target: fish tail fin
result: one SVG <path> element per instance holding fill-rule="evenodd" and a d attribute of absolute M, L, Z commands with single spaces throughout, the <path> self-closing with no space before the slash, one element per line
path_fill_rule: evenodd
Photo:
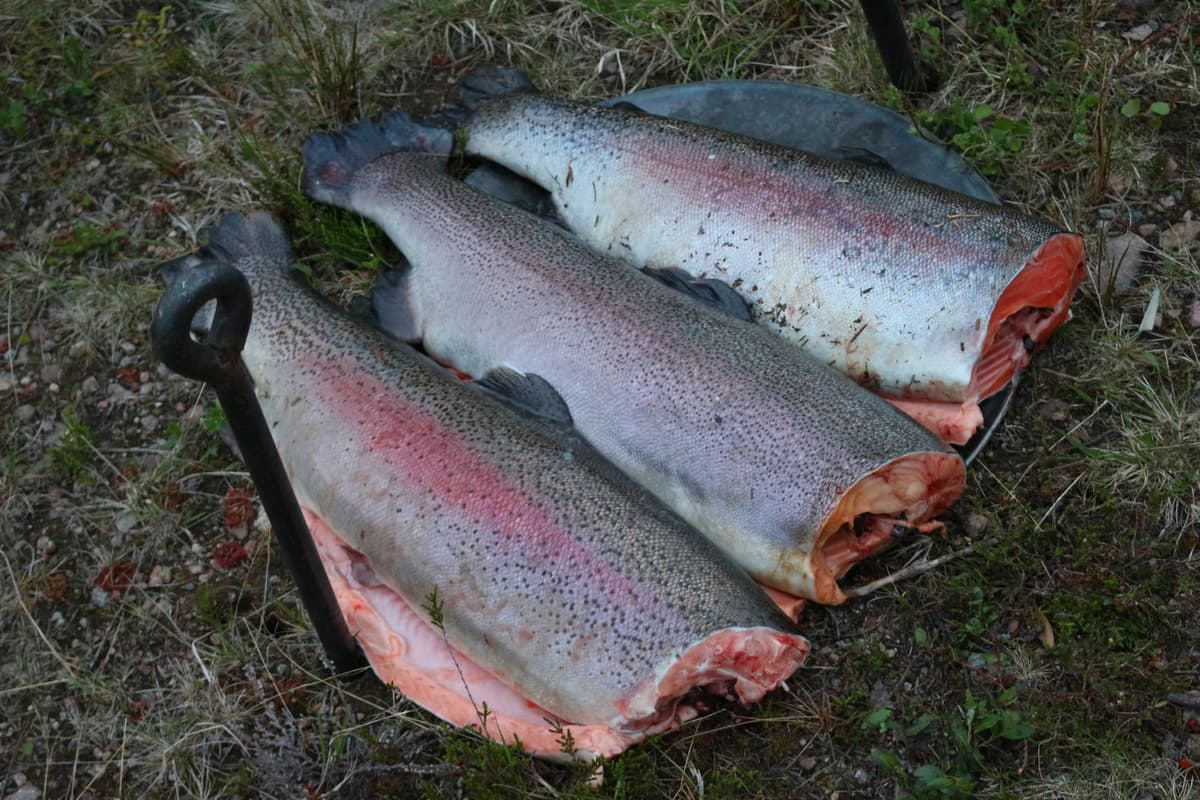
<path fill-rule="evenodd" d="M 295 260 L 288 236 L 278 222 L 266 212 L 254 211 L 247 214 L 232 212 L 225 214 L 214 224 L 202 230 L 201 235 L 207 238 L 207 243 L 200 252 L 199 256 L 226 262 L 241 269 L 250 260 L 269 265 L 281 270 L 289 269 Z"/>
<path fill-rule="evenodd" d="M 199 236 L 207 242 L 195 252 L 167 261 L 156 268 L 167 285 L 173 284 L 194 268 L 202 264 L 216 261 L 229 264 L 244 271 L 250 259 L 282 270 L 290 268 L 295 259 L 287 235 L 277 221 L 266 212 L 256 211 L 247 215 L 239 212 L 227 212 L 217 222 L 202 229 Z"/>
<path fill-rule="evenodd" d="M 461 82 L 456 95 L 456 103 L 469 113 L 493 99 L 519 93 L 537 91 L 526 73 L 517 69 L 492 66 L 484 66 L 471 71 Z"/>
<path fill-rule="evenodd" d="M 313 199 L 350 209 L 349 194 L 355 175 L 364 167 L 382 156 L 400 152 L 416 152 L 449 155 L 453 145 L 453 134 L 447 129 L 416 123 L 406 113 L 396 111 L 385 115 L 378 123 L 368 119 L 360 120 L 335 133 L 313 133 L 302 146 L 304 191 Z"/>

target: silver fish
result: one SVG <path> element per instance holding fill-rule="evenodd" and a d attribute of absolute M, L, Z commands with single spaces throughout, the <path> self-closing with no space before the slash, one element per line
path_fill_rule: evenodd
<path fill-rule="evenodd" d="M 565 730 L 582 756 L 609 755 L 696 712 L 680 698 L 695 687 L 731 692 L 750 703 L 787 679 L 803 660 L 809 645 L 755 583 L 693 530 L 609 465 L 566 426 L 516 410 L 480 388 L 457 380 L 422 356 L 314 296 L 288 273 L 293 258 L 283 231 L 267 215 L 229 214 L 208 235 L 208 248 L 173 265 L 177 273 L 206 260 L 226 260 L 250 280 L 256 308 L 243 356 L 293 486 L 334 576 L 335 591 L 375 666 L 411 698 L 456 724 L 476 724 L 495 737 L 518 736 L 527 749 L 552 755 L 561 747 Z M 531 396 L 555 399 L 542 382 L 531 378 L 518 386 Z M 441 640 L 455 650 L 434 665 L 428 659 Z M 439 632 L 428 626 L 436 613 Z"/>
<path fill-rule="evenodd" d="M 673 267 L 731 283 L 750 305 L 757 321 L 896 403 L 947 441 L 964 443 L 983 422 L 978 402 L 1003 387 L 1069 314 L 1069 303 L 1085 272 L 1083 239 L 1050 223 L 867 164 L 833 160 L 684 122 L 621 108 L 592 107 L 526 92 L 484 102 L 463 124 L 467 152 L 500 163 L 549 191 L 559 216 L 588 246 L 640 266 Z"/>
<path fill-rule="evenodd" d="M 411 268 L 376 297 L 384 326 L 403 339 L 420 340 L 432 356 L 472 376 L 502 382 L 525 372 L 541 376 L 562 394 L 577 427 L 605 456 L 690 522 L 761 581 L 788 593 L 831 603 L 845 599 L 836 581 L 853 564 L 907 528 L 920 528 L 961 494 L 964 478 L 963 462 L 938 440 L 880 399 L 759 326 L 724 315 L 611 259 L 600 258 L 569 236 L 525 213 L 479 193 L 446 175 L 442 158 L 396 151 L 387 136 L 407 136 L 407 118 L 391 115 L 381 126 L 366 120 L 336 135 L 316 134 L 305 143 L 305 187 L 312 197 L 363 213 L 380 224 L 411 262 Z"/>

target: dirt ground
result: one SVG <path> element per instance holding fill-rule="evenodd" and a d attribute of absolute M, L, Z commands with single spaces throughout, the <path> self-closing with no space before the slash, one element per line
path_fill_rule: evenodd
<path fill-rule="evenodd" d="M 657 0 L 420 0 L 396 4 L 99 0 L 86 6 L 13 0 L 0 10 L 0 367 L 0 799 L 133 797 L 1128 798 L 1200 798 L 1200 700 L 1200 536 L 1200 3 L 1139 0 L 905 2 L 914 42 L 942 79 L 934 92 L 906 98 L 888 84 L 853 0 L 664 3 Z M 859 586 L 942 556 L 940 565 L 835 608 L 810 607 L 801 623 L 814 652 L 787 687 L 753 708 L 724 706 L 607 764 L 596 787 L 591 766 L 556 767 L 450 729 L 371 677 L 335 680 L 323 658 L 242 467 L 222 438 L 223 418 L 210 390 L 167 372 L 151 355 L 148 324 L 161 289 L 155 265 L 195 248 L 200 230 L 228 209 L 268 208 L 286 224 L 313 284 L 336 303 L 362 297 L 396 252 L 366 223 L 308 201 L 299 189 L 299 144 L 308 133 L 397 107 L 421 114 L 438 107 L 465 73 L 483 62 L 522 67 L 544 91 L 592 101 L 648 86 L 711 78 L 770 78 L 809 83 L 857 95 L 909 115 L 976 163 L 1005 201 L 1085 235 L 1090 267 L 1071 320 L 1036 358 L 999 433 L 969 471 L 967 494 L 945 517 L 945 533 L 901 546 L 852 572 L 845 583 Z"/>

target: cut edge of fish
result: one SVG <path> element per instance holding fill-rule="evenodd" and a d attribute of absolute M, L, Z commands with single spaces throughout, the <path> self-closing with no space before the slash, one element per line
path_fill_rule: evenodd
<path fill-rule="evenodd" d="M 402 597 L 381 583 L 370 582 L 355 564 L 356 553 L 320 518 L 306 510 L 306 516 L 346 619 L 379 678 L 442 720 L 507 745 L 519 742 L 525 751 L 548 760 L 591 762 L 597 758 L 610 759 L 649 736 L 667 732 L 698 715 L 698 707 L 682 699 L 698 688 L 711 695 L 748 704 L 756 702 L 783 684 L 805 661 L 810 645 L 806 637 L 769 628 L 728 628 L 715 631 L 672 658 L 666 659 L 617 705 L 624 715 L 604 722 L 577 724 L 557 717 L 492 676 L 465 655 L 453 649 L 442 632 L 422 618 Z"/>

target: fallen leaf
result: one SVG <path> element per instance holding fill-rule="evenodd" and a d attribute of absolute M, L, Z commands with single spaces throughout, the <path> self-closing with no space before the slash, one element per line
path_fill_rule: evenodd
<path fill-rule="evenodd" d="M 173 512 L 179 510 L 182 504 L 184 498 L 180 484 L 174 481 L 169 481 L 165 484 L 163 497 L 161 499 L 160 504 L 165 510 Z"/>
<path fill-rule="evenodd" d="M 125 591 L 132 582 L 137 570 L 136 564 L 129 560 L 119 560 L 111 563 L 101 568 L 97 575 L 91 582 L 95 587 L 113 594 Z"/>
<path fill-rule="evenodd" d="M 1039 641 L 1048 649 L 1053 649 L 1056 643 L 1055 634 L 1052 626 L 1045 614 L 1039 609 L 1035 607 L 1034 612 L 1035 619 L 1041 624 L 1042 629 L 1038 636 Z"/>
<path fill-rule="evenodd" d="M 127 388 L 131 390 L 137 390 L 140 386 L 140 370 L 136 367 L 131 366 L 117 369 L 118 380 Z"/>
<path fill-rule="evenodd" d="M 237 488 L 230 488 L 222 500 L 222 509 L 224 517 L 224 524 L 226 528 L 235 528 L 252 522 L 256 516 L 256 512 L 253 501 L 253 491 L 249 489 Z"/>
<path fill-rule="evenodd" d="M 45 578 L 42 587 L 42 592 L 48 599 L 56 601 L 61 601 L 66 598 L 69 587 L 69 583 L 66 574 L 59 572 L 49 574 Z"/>
<path fill-rule="evenodd" d="M 236 542 L 223 542 L 215 548 L 212 561 L 215 566 L 224 569 L 232 569 L 247 559 L 248 554 L 244 546 Z"/>

